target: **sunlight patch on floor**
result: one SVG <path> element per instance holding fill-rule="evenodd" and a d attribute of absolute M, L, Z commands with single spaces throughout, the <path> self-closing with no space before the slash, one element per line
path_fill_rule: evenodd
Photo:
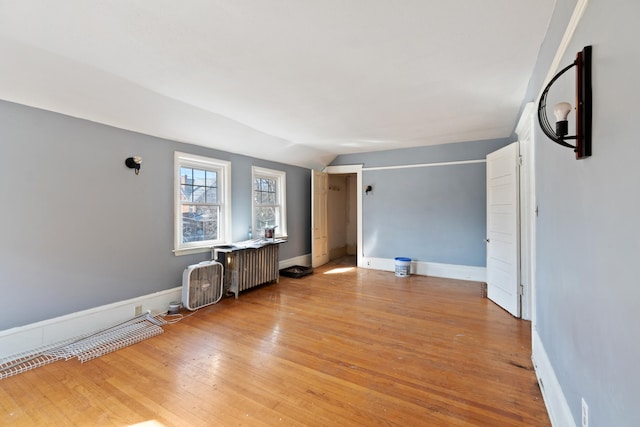
<path fill-rule="evenodd" d="M 161 423 L 156 420 L 147 420 L 149 421 L 139 422 L 141 423 L 132 424 L 126 427 L 166 427 L 165 425 Z"/>
<path fill-rule="evenodd" d="M 329 270 L 322 274 L 336 274 L 345 273 L 354 270 L 355 267 L 343 267 L 341 268 L 336 268 Z"/>

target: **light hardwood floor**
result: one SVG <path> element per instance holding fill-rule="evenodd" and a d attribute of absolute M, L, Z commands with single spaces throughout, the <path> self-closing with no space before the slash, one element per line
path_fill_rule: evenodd
<path fill-rule="evenodd" d="M 126 426 L 139 423 L 146 426 L 302 426 L 395 425 L 404 426 L 550 426 L 530 360 L 530 323 L 516 319 L 481 296 L 480 283 L 416 276 L 396 278 L 393 273 L 353 268 L 334 262 L 301 279 L 281 278 L 280 282 L 242 293 L 238 300 L 227 298 L 176 324 L 165 326 L 163 334 L 81 365 L 78 361 L 59 362 L 0 381 L 0 426 Z"/>

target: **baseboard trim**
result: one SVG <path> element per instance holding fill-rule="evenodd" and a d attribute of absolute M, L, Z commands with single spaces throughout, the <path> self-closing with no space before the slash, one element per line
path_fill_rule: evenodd
<path fill-rule="evenodd" d="M 0 358 L 11 356 L 68 339 L 96 331 L 134 317 L 136 306 L 142 306 L 142 312 L 160 313 L 166 311 L 170 302 L 181 300 L 181 286 L 151 294 L 88 309 L 18 327 L 0 331 Z"/>
<path fill-rule="evenodd" d="M 411 274 L 448 278 L 462 280 L 466 280 L 482 282 L 486 282 L 486 267 L 457 265 L 419 261 L 412 261 L 410 270 Z M 395 263 L 393 259 L 364 257 L 361 267 L 394 272 L 395 270 Z"/>
<path fill-rule="evenodd" d="M 181 286 L 174 288 L 69 314 L 6 330 L 0 332 L 0 358 L 11 356 L 68 339 L 99 330 L 133 317 L 137 306 L 142 306 L 142 312 L 149 311 L 153 313 L 160 313 L 166 311 L 170 302 L 181 300 Z M 414 274 L 484 282 L 486 277 L 485 267 L 477 267 L 421 262 L 412 262 L 411 273 Z M 394 259 L 365 258 L 362 267 L 395 272 Z M 309 266 L 312 260 L 310 253 L 278 262 L 280 269 L 296 265 Z"/>
<path fill-rule="evenodd" d="M 535 327 L 532 330 L 532 359 L 534 368 L 547 410 L 552 426 L 557 427 L 576 427 L 575 421 L 572 415 L 565 396 L 559 383 L 552 365 L 547 355 L 539 335 Z"/>
<path fill-rule="evenodd" d="M 279 263 L 279 268 L 281 269 L 290 267 L 295 265 L 306 266 L 310 266 L 312 262 L 312 258 L 311 254 L 303 255 L 285 260 L 281 260 Z"/>
<path fill-rule="evenodd" d="M 134 317 L 136 306 L 142 306 L 142 312 L 161 313 L 166 311 L 170 302 L 182 300 L 182 286 L 174 288 L 130 299 L 88 309 L 18 327 L 0 331 L 0 358 L 16 355 L 24 352 L 96 331 Z M 278 262 L 280 269 L 296 265 L 311 266 L 311 253 Z"/>

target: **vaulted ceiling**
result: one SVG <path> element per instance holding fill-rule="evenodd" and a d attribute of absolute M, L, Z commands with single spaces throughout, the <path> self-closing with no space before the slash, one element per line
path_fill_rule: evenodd
<path fill-rule="evenodd" d="M 0 0 L 0 98 L 147 134 L 301 166 L 321 167 L 340 154 L 507 137 L 511 135 L 556 0 L 184 0 Z"/>

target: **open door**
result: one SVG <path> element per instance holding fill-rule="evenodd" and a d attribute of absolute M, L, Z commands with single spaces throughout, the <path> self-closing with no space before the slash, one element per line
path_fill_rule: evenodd
<path fill-rule="evenodd" d="M 318 171 L 312 170 L 312 266 L 313 268 L 326 264 L 329 260 L 328 224 L 327 220 L 328 184 L 328 174 Z"/>
<path fill-rule="evenodd" d="M 519 278 L 519 193 L 518 146 L 516 142 L 487 155 L 487 294 L 490 299 L 516 317 L 521 317 L 521 308 Z"/>

